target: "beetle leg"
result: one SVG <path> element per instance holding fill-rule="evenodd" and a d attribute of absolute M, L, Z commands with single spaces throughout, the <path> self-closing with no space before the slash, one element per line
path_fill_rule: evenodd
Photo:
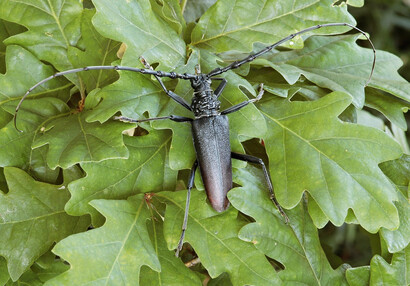
<path fill-rule="evenodd" d="M 271 179 L 264 163 L 262 159 L 257 157 L 245 154 L 242 154 L 231 152 L 231 158 L 240 160 L 245 161 L 247 162 L 261 165 L 263 170 L 270 194 L 270 198 L 275 205 L 278 209 L 280 213 L 284 218 L 285 219 L 285 223 L 288 224 L 289 223 L 289 219 L 285 212 L 276 199 L 276 198 L 274 194 Z"/>
<path fill-rule="evenodd" d="M 227 80 L 223 78 L 213 78 L 213 80 L 220 80 L 222 81 L 215 90 L 214 93 L 217 97 L 219 97 L 226 86 L 227 84 Z"/>
<path fill-rule="evenodd" d="M 224 115 L 235 112 L 246 106 L 250 103 L 252 103 L 260 100 L 261 99 L 264 92 L 263 85 L 263 83 L 261 83 L 259 88 L 259 92 L 256 98 L 251 99 L 240 103 L 230 107 L 225 110 L 221 112 L 221 115 Z"/>
<path fill-rule="evenodd" d="M 181 97 L 175 93 L 167 89 L 163 83 L 160 77 L 156 75 L 153 76 L 157 79 L 157 80 L 166 94 L 172 99 L 190 111 L 192 111 L 192 110 L 189 104 Z M 141 56 L 139 58 L 142 64 L 148 69 L 154 70 L 145 59 Z"/>
<path fill-rule="evenodd" d="M 123 122 L 136 123 L 149 121 L 160 120 L 170 119 L 170 120 L 178 122 L 185 122 L 192 121 L 193 119 L 186 117 L 174 115 L 170 115 L 170 116 L 159 117 L 147 118 L 138 120 L 130 118 L 123 116 L 116 116 L 115 115 L 114 120 L 118 120 Z"/>
<path fill-rule="evenodd" d="M 195 172 L 197 168 L 198 164 L 198 163 L 197 159 L 194 163 L 189 176 L 188 183 L 188 189 L 186 203 L 184 216 L 184 220 L 183 222 L 181 235 L 175 255 L 178 257 L 183 245 L 183 242 L 187 226 L 189 207 L 191 190 L 194 184 Z"/>

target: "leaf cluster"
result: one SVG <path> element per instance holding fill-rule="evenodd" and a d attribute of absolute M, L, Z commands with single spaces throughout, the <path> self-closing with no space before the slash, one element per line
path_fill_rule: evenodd
<path fill-rule="evenodd" d="M 36 88 L 21 106 L 17 123 L 22 133 L 13 128 L 13 116 L 16 106 L 28 88 L 58 71 L 93 65 L 120 65 L 143 68 L 138 59 L 141 55 L 158 70 L 193 73 L 196 65 L 205 73 L 241 58 L 292 33 L 317 24 L 343 22 L 355 25 L 355 20 L 348 11 L 349 5 L 362 6 L 364 1 L 301 0 L 233 1 L 122 0 L 118 1 L 100 0 L 85 1 L 71 0 L 0 0 L 0 147 L 0 284 L 55 285 L 354 285 L 408 285 L 410 274 L 410 212 L 409 197 L 410 165 L 409 148 L 404 138 L 407 126 L 404 116 L 410 105 L 410 84 L 399 75 L 400 59 L 390 53 L 378 50 L 374 75 L 366 88 L 373 58 L 373 51 L 358 45 L 362 36 L 348 32 L 349 27 L 329 27 L 312 31 L 296 38 L 237 70 L 222 74 L 229 82 L 220 98 L 223 109 L 254 97 L 259 84 L 264 82 L 265 92 L 262 100 L 229 115 L 231 150 L 261 156 L 268 166 L 277 198 L 290 218 L 290 225 L 286 224 L 270 200 L 261 168 L 233 161 L 234 188 L 228 195 L 231 205 L 227 211 L 217 214 L 207 201 L 199 173 L 196 177 L 182 257 L 174 257 L 182 225 L 186 196 L 186 180 L 195 156 L 189 124 L 164 121 L 145 123 L 138 126 L 113 120 L 118 115 L 140 119 L 174 114 L 189 117 L 193 115 L 166 96 L 154 77 L 125 71 L 89 71 L 57 78 Z M 356 237 L 359 229 L 372 246 L 368 260 L 361 264 L 337 255 L 337 237 L 352 226 Z M 164 79 L 165 85 L 190 103 L 192 90 L 189 81 Z M 336 230 L 336 234 L 326 233 L 330 229 Z M 350 246 L 342 236 L 342 244 Z"/>

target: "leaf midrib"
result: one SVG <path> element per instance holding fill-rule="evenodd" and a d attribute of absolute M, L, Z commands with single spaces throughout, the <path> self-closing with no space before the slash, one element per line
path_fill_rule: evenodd
<path fill-rule="evenodd" d="M 121 248 L 119 249 L 116 257 L 112 263 L 112 265 L 110 271 L 106 277 L 105 278 L 105 285 L 108 285 L 109 279 L 113 270 L 114 270 L 114 266 L 117 262 L 122 251 L 132 231 L 136 225 L 141 213 L 142 207 L 144 204 L 144 202 L 142 200 L 139 206 L 135 215 L 134 221 L 130 225 L 129 229 L 123 240 L 119 242 L 121 242 Z"/>

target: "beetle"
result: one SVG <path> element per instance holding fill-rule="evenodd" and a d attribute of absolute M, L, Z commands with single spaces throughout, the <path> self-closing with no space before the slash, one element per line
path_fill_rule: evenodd
<path fill-rule="evenodd" d="M 368 84 L 373 74 L 376 60 L 376 51 L 373 44 L 365 32 L 347 23 L 328 23 L 310 27 L 290 35 L 267 47 L 240 60 L 236 61 L 225 67 L 217 68 L 206 74 L 201 73 L 198 65 L 195 70 L 195 74 L 181 74 L 173 72 L 155 71 L 144 58 L 139 58 L 145 67 L 144 69 L 122 66 L 91 66 L 59 72 L 39 82 L 30 88 L 18 103 L 14 116 L 14 124 L 16 129 L 20 131 L 17 127 L 17 114 L 22 103 L 31 91 L 40 85 L 56 77 L 88 70 L 101 70 L 105 69 L 124 70 L 146 74 L 154 76 L 167 96 L 194 114 L 195 119 L 176 115 L 143 119 L 138 120 L 122 116 L 113 117 L 114 119 L 126 122 L 137 123 L 158 120 L 170 120 L 178 122 L 189 122 L 191 126 L 193 141 L 197 157 L 191 169 L 187 185 L 188 189 L 182 231 L 176 252 L 176 256 L 178 256 L 183 244 L 187 224 L 191 190 L 194 183 L 195 171 L 199 165 L 201 175 L 209 201 L 214 209 L 218 212 L 226 210 L 229 205 L 227 194 L 232 187 L 232 172 L 231 159 L 236 159 L 260 165 L 263 171 L 270 195 L 270 197 L 287 224 L 289 220 L 286 214 L 276 199 L 270 177 L 266 167 L 262 159 L 250 155 L 231 152 L 229 137 L 229 125 L 227 115 L 261 99 L 263 94 L 263 84 L 261 84 L 257 97 L 240 103 L 221 111 L 219 98 L 227 84 L 227 79 L 215 77 L 228 71 L 239 67 L 254 60 L 258 57 L 270 51 L 283 43 L 292 39 L 297 36 L 322 27 L 341 26 L 347 26 L 356 30 L 366 37 L 372 48 L 374 56 L 369 78 L 366 83 Z M 187 103 L 182 97 L 167 89 L 161 79 L 162 77 L 189 80 L 194 91 L 191 104 Z M 214 91 L 211 87 L 212 80 L 222 81 Z"/>

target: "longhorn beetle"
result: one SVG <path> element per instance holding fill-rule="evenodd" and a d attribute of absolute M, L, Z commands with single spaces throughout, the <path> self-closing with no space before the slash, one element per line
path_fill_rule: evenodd
<path fill-rule="evenodd" d="M 227 80 L 216 76 L 250 62 L 285 42 L 307 32 L 324 27 L 339 26 L 347 26 L 356 30 L 366 37 L 373 49 L 373 61 L 369 78 L 364 86 L 367 86 L 373 74 L 376 60 L 376 51 L 373 44 L 365 32 L 347 23 L 328 23 L 310 27 L 290 35 L 267 47 L 240 60 L 234 62 L 223 68 L 216 68 L 207 74 L 203 74 L 197 65 L 194 74 L 180 74 L 173 72 L 155 71 L 144 59 L 140 58 L 146 69 L 121 66 L 91 66 L 63 71 L 42 80 L 30 88 L 22 98 L 16 108 L 14 118 L 15 128 L 21 132 L 17 127 L 17 114 L 22 103 L 31 91 L 40 85 L 56 77 L 88 70 L 100 70 L 107 69 L 131 71 L 154 76 L 157 80 L 167 96 L 194 114 L 195 119 L 174 115 L 137 120 L 120 116 L 113 119 L 134 123 L 167 119 L 178 122 L 191 122 L 193 140 L 197 157 L 191 169 L 188 181 L 188 189 L 182 231 L 176 252 L 177 257 L 182 247 L 187 225 L 190 195 L 194 182 L 195 171 L 199 165 L 207 196 L 213 208 L 220 213 L 230 205 L 226 194 L 232 187 L 232 175 L 231 158 L 261 165 L 267 184 L 271 199 L 288 224 L 289 219 L 275 197 L 270 177 L 262 159 L 249 155 L 231 152 L 229 137 L 229 128 L 227 115 L 237 111 L 249 104 L 258 101 L 263 96 L 263 84 L 261 84 L 258 96 L 220 111 L 220 103 L 218 99 L 227 84 Z M 176 78 L 190 81 L 194 90 L 191 104 L 187 103 L 183 98 L 166 88 L 161 79 L 163 77 Z M 212 80 L 222 81 L 215 90 L 211 89 Z"/>

